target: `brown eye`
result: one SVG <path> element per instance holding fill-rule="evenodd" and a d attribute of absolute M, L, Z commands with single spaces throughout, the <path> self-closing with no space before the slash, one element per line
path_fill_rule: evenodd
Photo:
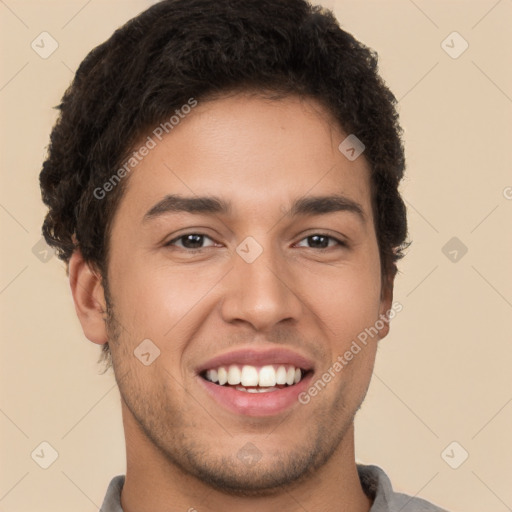
<path fill-rule="evenodd" d="M 203 245 L 206 238 L 214 242 L 211 238 L 206 235 L 198 233 L 189 233 L 180 236 L 172 240 L 165 244 L 166 247 L 177 245 L 177 247 L 187 250 L 187 249 L 192 251 L 196 250 L 200 250 L 204 248 L 209 247 Z M 177 244 L 177 242 L 181 242 L 181 244 Z M 214 245 L 214 243 L 210 245 L 208 246 Z"/>
<path fill-rule="evenodd" d="M 326 234 L 316 233 L 317 234 L 310 235 L 304 238 L 301 242 L 305 240 L 309 244 L 308 248 L 319 249 L 327 249 L 336 245 L 345 247 L 346 245 L 345 243 L 333 237 Z"/>

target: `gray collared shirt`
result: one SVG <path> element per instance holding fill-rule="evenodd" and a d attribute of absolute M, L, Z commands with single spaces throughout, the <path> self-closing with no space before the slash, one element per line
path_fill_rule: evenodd
<path fill-rule="evenodd" d="M 405 494 L 394 492 L 390 480 L 384 471 L 380 467 L 373 465 L 364 465 L 358 464 L 357 467 L 363 489 L 368 496 L 373 500 L 373 504 L 369 512 L 447 512 L 446 510 L 436 506 L 422 499 L 409 496 Z M 118 475 L 112 479 L 109 486 L 102 506 L 99 512 L 123 512 L 120 500 L 121 492 L 125 479 L 125 475 Z"/>

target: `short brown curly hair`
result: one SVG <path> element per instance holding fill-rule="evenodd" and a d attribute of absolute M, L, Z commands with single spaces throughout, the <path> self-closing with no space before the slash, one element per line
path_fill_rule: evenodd
<path fill-rule="evenodd" d="M 106 283 L 111 222 L 124 190 L 125 179 L 100 201 L 95 197 L 94 190 L 103 185 L 120 166 L 138 140 L 193 97 L 198 101 L 225 92 L 248 89 L 312 97 L 326 106 L 346 133 L 354 134 L 366 145 L 364 155 L 370 165 L 373 208 L 383 277 L 395 276 L 396 262 L 403 254 L 407 233 L 406 208 L 397 188 L 406 167 L 395 98 L 378 74 L 377 55 L 341 28 L 331 12 L 302 0 L 164 0 L 151 7 L 118 29 L 108 40 L 91 51 L 81 64 L 72 83 L 65 93 L 59 106 L 60 115 L 52 131 L 48 154 L 40 175 L 41 197 L 49 209 L 41 229 L 47 243 L 55 248 L 59 257 L 67 263 L 78 244 L 85 260 L 99 269 Z"/>

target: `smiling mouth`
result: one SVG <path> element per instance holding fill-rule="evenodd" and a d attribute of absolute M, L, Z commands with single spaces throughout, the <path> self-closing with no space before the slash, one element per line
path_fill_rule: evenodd
<path fill-rule="evenodd" d="M 251 393 L 264 393 L 276 391 L 284 388 L 291 387 L 299 383 L 310 371 L 287 364 L 266 365 L 262 366 L 242 365 L 233 364 L 228 366 L 222 366 L 215 368 L 205 370 L 199 375 L 204 379 L 220 386 L 236 388 L 236 390 Z"/>

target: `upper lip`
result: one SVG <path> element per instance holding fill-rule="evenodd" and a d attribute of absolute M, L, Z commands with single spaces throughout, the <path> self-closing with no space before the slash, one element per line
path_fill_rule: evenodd
<path fill-rule="evenodd" d="M 196 369 L 197 373 L 199 374 L 209 369 L 215 369 L 222 366 L 227 366 L 235 364 L 258 366 L 277 364 L 287 364 L 305 370 L 312 370 L 314 365 L 310 359 L 292 350 L 283 347 L 275 348 L 259 348 L 252 347 L 248 348 L 241 348 L 222 354 L 216 356 L 199 365 Z"/>

